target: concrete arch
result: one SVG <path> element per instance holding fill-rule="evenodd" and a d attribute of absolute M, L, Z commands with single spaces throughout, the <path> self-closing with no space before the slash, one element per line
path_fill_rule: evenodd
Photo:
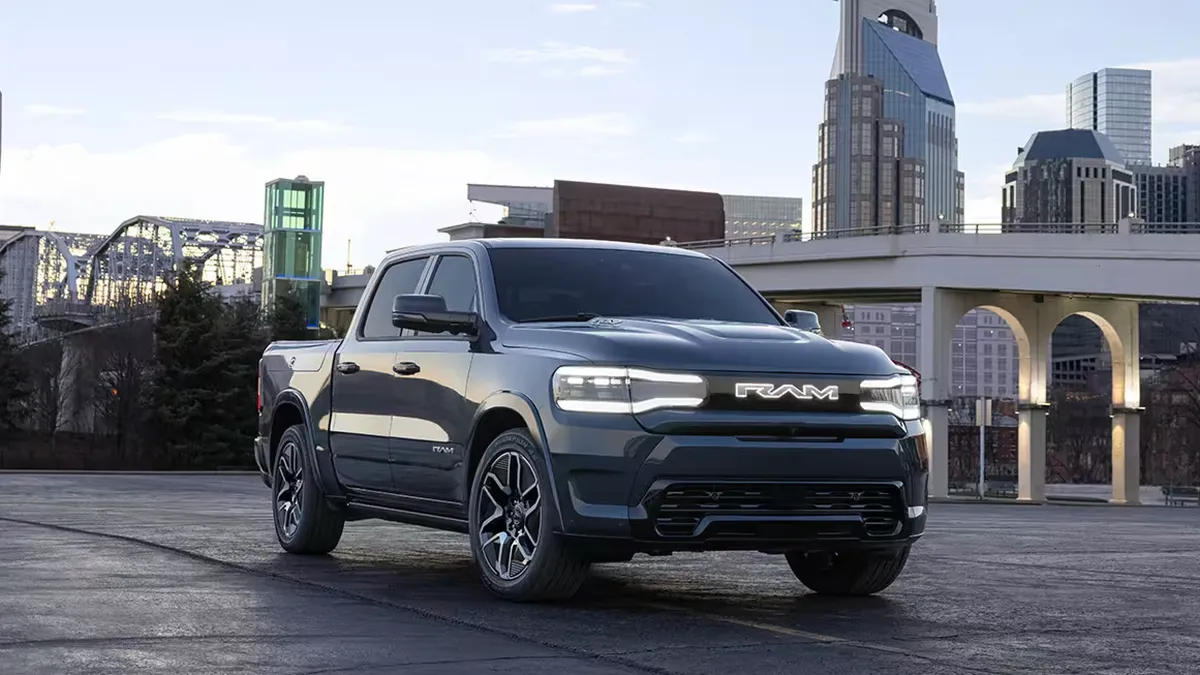
<path fill-rule="evenodd" d="M 1048 354 L 1052 347 L 1053 331 L 1071 316 L 1080 316 L 1087 319 L 1098 328 L 1108 347 L 1111 358 L 1112 382 L 1112 404 L 1114 408 L 1136 407 L 1140 406 L 1140 379 L 1137 375 L 1139 358 L 1137 349 L 1133 350 L 1131 363 L 1131 351 L 1126 343 L 1128 339 L 1116 325 L 1100 312 L 1084 309 L 1069 311 L 1071 307 L 1066 307 L 1063 314 L 1054 324 L 1047 339 L 1046 349 Z M 1131 379 L 1129 370 L 1133 370 Z"/>

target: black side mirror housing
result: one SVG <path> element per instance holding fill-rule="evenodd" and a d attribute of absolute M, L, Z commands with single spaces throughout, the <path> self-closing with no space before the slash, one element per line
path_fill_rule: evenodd
<path fill-rule="evenodd" d="M 393 305 L 392 322 L 395 327 L 428 333 L 449 333 L 453 335 L 477 335 L 479 318 L 476 312 L 447 310 L 444 298 L 439 295 L 415 294 L 403 294 L 395 297 Z"/>
<path fill-rule="evenodd" d="M 814 312 L 803 310 L 792 309 L 785 312 L 784 317 L 785 321 L 792 327 L 819 335 L 823 335 L 818 315 Z"/>

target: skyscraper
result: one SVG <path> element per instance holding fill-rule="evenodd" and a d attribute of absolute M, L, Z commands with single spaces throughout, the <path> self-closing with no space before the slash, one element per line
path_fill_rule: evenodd
<path fill-rule="evenodd" d="M 1108 68 L 1082 75 L 1066 87 L 1067 124 L 1071 128 L 1099 131 L 1109 137 L 1128 165 L 1150 164 L 1152 160 L 1152 73 L 1148 70 L 1115 68 Z"/>
<path fill-rule="evenodd" d="M 963 221 L 963 175 L 958 169 L 954 100 L 937 49 L 937 4 L 932 0 L 841 0 L 840 31 L 830 79 L 826 82 L 825 120 L 820 126 L 813 189 L 813 229 L 816 234 L 846 229 L 887 228 L 939 220 L 945 222 Z"/>

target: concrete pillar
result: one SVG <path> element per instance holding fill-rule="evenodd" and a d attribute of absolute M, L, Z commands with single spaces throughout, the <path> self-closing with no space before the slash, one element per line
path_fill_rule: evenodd
<path fill-rule="evenodd" d="M 921 374 L 921 396 L 928 424 L 930 459 L 929 493 L 932 498 L 947 498 L 949 491 L 949 426 L 951 343 L 954 328 L 960 318 L 970 307 L 966 306 L 969 302 L 963 294 L 940 288 L 928 287 L 922 289 L 917 369 Z"/>
<path fill-rule="evenodd" d="M 93 429 L 92 393 L 94 388 L 95 372 L 88 332 L 63 338 L 59 377 L 59 405 L 57 429 L 62 431 L 89 432 Z"/>
<path fill-rule="evenodd" d="M 1100 326 L 1109 344 L 1112 360 L 1112 444 L 1113 486 L 1112 503 L 1136 505 L 1140 503 L 1140 417 L 1142 411 L 1140 400 L 1140 358 L 1139 303 L 1132 301 L 1107 301 L 1093 314 L 1086 315 Z"/>
<path fill-rule="evenodd" d="M 1046 496 L 1045 484 L 1046 468 L 1046 436 L 1047 406 L 1035 404 L 1023 404 L 1018 413 L 1018 502 L 1044 503 Z"/>
<path fill-rule="evenodd" d="M 1051 336 L 1060 319 L 1056 305 L 1046 303 L 1044 298 L 1039 296 L 1019 296 L 1005 303 L 1011 315 L 1006 318 L 1013 326 L 1020 354 L 1018 397 L 1019 401 L 1018 420 L 1018 502 L 1043 503 L 1046 498 L 1046 474 L 1047 452 L 1046 432 L 1048 411 L 1048 385 Z"/>
<path fill-rule="evenodd" d="M 1116 504 L 1136 505 L 1140 503 L 1140 410 L 1114 409 L 1112 427 L 1112 451 L 1113 473 L 1112 479 L 1113 495 L 1110 501 Z"/>

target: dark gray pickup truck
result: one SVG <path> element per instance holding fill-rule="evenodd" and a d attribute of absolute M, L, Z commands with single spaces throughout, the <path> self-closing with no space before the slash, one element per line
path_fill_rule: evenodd
<path fill-rule="evenodd" d="M 282 548 L 293 553 L 328 553 L 337 546 L 347 520 L 380 519 L 466 533 L 483 582 L 495 595 L 512 600 L 561 599 L 577 592 L 592 562 L 629 561 L 638 553 L 663 556 L 677 551 L 746 550 L 783 555 L 800 582 L 820 594 L 871 594 L 888 587 L 900 573 L 926 521 L 928 459 L 916 379 L 876 347 L 829 339 L 792 326 L 729 266 L 711 256 L 672 247 L 554 239 L 494 239 L 439 243 L 390 252 L 374 272 L 344 340 L 271 343 L 260 364 L 260 421 L 254 456 L 273 495 L 275 531 Z"/>

